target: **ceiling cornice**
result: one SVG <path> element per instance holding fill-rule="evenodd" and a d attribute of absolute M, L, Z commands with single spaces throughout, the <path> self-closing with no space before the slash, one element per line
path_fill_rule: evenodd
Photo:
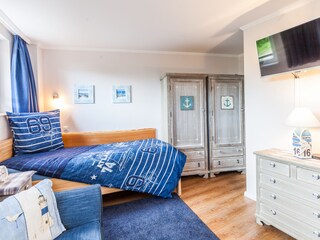
<path fill-rule="evenodd" d="M 301 0 L 297 2 L 296 2 L 278 10 L 273 13 L 266 16 L 258 19 L 252 22 L 241 27 L 239 28 L 243 31 L 244 31 L 260 24 L 268 21 L 279 16 L 292 11 L 298 8 L 302 7 L 307 4 L 315 0 Z"/>
<path fill-rule="evenodd" d="M 8 31 L 9 31 L 14 35 L 19 35 L 26 43 L 31 44 L 31 40 L 13 23 L 1 9 L 0 12 L 0 21 Z"/>
<path fill-rule="evenodd" d="M 202 56 L 206 56 L 227 57 L 238 57 L 242 55 L 240 54 L 227 54 L 211 53 L 191 52 L 185 52 L 165 51 L 161 51 L 141 50 L 136 50 L 116 49 L 96 48 L 88 48 L 65 46 L 49 46 L 41 45 L 40 48 L 44 50 L 52 50 L 73 51 L 82 51 L 99 52 L 120 53 L 144 54 L 148 54 L 169 55 L 179 55 Z"/>

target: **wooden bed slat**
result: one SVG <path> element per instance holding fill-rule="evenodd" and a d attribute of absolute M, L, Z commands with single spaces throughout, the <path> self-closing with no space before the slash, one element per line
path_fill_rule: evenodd
<path fill-rule="evenodd" d="M 90 132 L 78 132 L 62 133 L 63 142 L 66 148 L 82 146 L 96 145 L 101 144 L 107 143 L 122 142 L 130 141 L 139 140 L 150 138 L 156 138 L 156 129 L 152 128 L 143 128 L 145 129 L 127 130 L 112 131 Z M 11 137 L 10 139 L 0 140 L 0 162 L 4 161 L 13 156 L 13 141 Z"/>
<path fill-rule="evenodd" d="M 53 178 L 49 180 L 51 180 L 53 185 L 52 187 L 53 191 L 57 192 L 75 189 L 78 188 L 86 187 L 87 186 L 91 186 L 88 184 L 60 179 L 54 178 Z M 102 195 L 118 192 L 124 191 L 123 190 L 115 188 L 113 188 L 105 187 L 101 186 L 101 193 Z M 38 181 L 33 181 L 32 184 L 34 185 L 41 181 L 42 180 L 36 180 Z"/>
<path fill-rule="evenodd" d="M 84 132 L 64 133 L 62 134 L 64 145 L 67 148 L 71 147 L 84 146 L 103 144 L 107 143 L 122 142 L 154 138 L 156 137 L 156 129 L 152 128 L 144 128 L 146 129 L 128 130 L 111 131 L 97 132 Z"/>
<path fill-rule="evenodd" d="M 1 162 L 7 159 L 12 157 L 13 155 L 13 142 L 12 138 L 8 139 L 7 139 L 0 141 L 0 162 Z"/>

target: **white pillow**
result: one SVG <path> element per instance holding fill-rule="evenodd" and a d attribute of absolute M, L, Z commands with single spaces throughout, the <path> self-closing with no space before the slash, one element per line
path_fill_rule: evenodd
<path fill-rule="evenodd" d="M 30 189 L 23 191 L 0 202 L 0 239 L 11 239 L 20 240 L 30 239 L 45 240 L 53 239 L 59 236 L 65 229 L 61 221 L 56 202 L 55 196 L 52 190 L 52 181 L 45 179 Z"/>

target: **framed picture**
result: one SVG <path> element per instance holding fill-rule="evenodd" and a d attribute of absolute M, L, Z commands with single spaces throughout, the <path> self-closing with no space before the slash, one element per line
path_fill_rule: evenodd
<path fill-rule="evenodd" d="M 234 101 L 233 96 L 221 96 L 221 109 L 224 110 L 233 110 L 234 108 Z"/>
<path fill-rule="evenodd" d="M 131 103 L 131 86 L 129 85 L 125 86 L 113 86 L 112 90 L 113 92 L 113 103 Z"/>
<path fill-rule="evenodd" d="M 94 104 L 95 99 L 94 98 L 94 85 L 80 85 L 78 84 L 74 86 L 74 103 L 77 104 Z"/>

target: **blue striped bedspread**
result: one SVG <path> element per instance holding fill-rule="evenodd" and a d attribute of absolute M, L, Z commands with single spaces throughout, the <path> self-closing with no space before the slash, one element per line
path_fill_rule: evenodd
<path fill-rule="evenodd" d="M 105 186 L 146 193 L 166 198 L 170 198 L 180 178 L 186 160 L 186 156 L 173 146 L 165 142 L 155 139 L 148 139 L 136 141 L 72 148 L 65 148 L 50 152 L 42 153 L 27 154 L 11 158 L 1 164 L 20 171 L 35 170 L 37 174 L 74 181 Z"/>

